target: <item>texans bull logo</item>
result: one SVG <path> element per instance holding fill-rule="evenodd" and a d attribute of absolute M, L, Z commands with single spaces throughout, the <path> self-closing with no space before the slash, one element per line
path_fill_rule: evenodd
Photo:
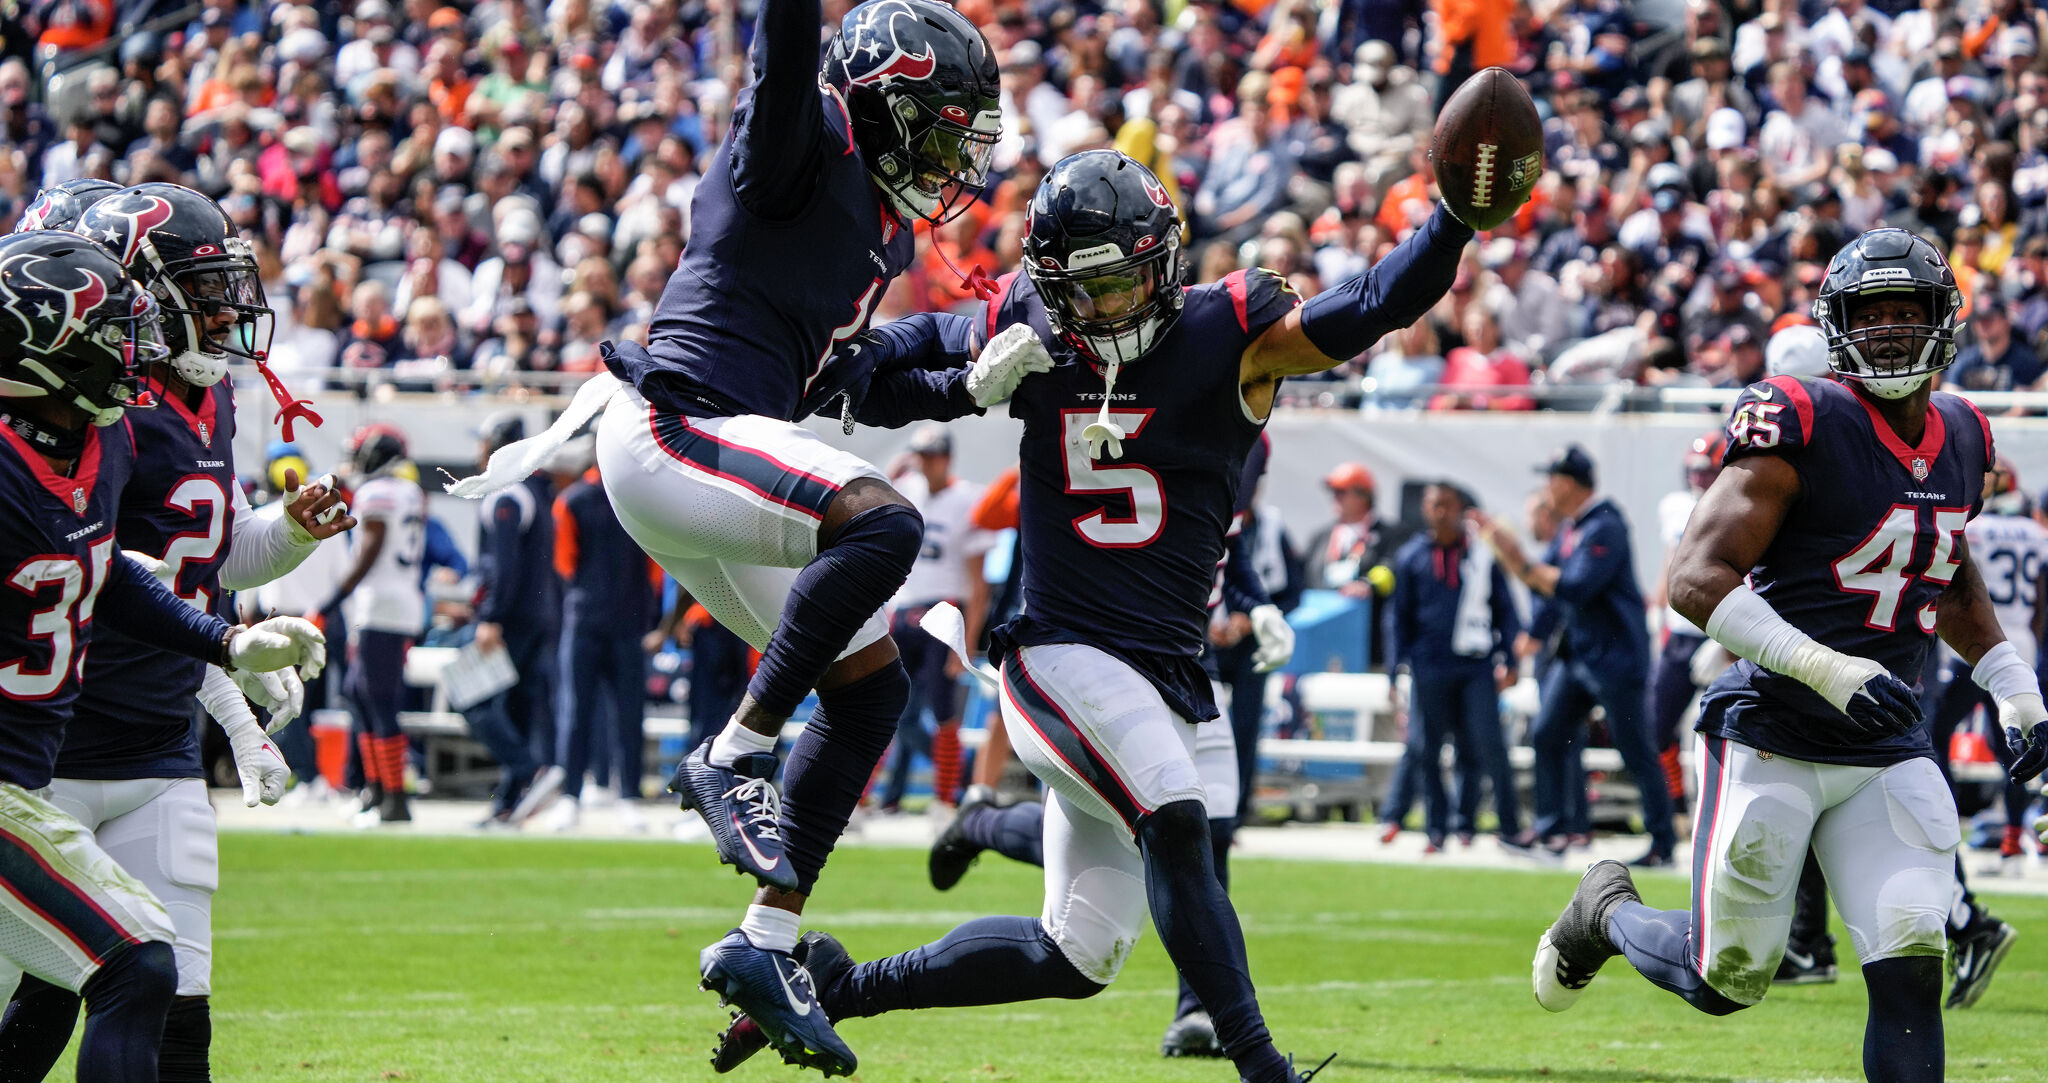
<path fill-rule="evenodd" d="M 1147 176 L 1143 178 L 1143 186 L 1148 196 L 1154 204 L 1159 207 L 1171 210 L 1173 206 L 1170 197 L 1162 185 L 1152 177 Z"/>
<path fill-rule="evenodd" d="M 921 55 L 912 55 L 901 47 L 895 29 L 898 19 L 909 19 L 914 25 L 920 17 L 907 3 L 892 3 L 885 18 L 868 24 L 879 28 L 862 35 L 849 49 L 847 65 L 850 73 L 864 67 L 864 72 L 849 75 L 853 85 L 879 83 L 895 79 L 924 80 L 930 78 L 936 68 L 935 52 L 928 45 Z"/>
<path fill-rule="evenodd" d="M 32 352 L 53 355 L 75 336 L 87 332 L 87 315 L 107 300 L 109 285 L 90 270 L 71 268 L 35 253 L 19 253 L 0 261 L 0 309 L 11 313 L 22 326 L 22 344 Z M 47 276 L 53 274 L 65 281 L 53 281 Z"/>
<path fill-rule="evenodd" d="M 147 196 L 140 202 L 123 210 L 108 206 L 104 213 L 107 218 L 120 219 L 126 223 L 125 229 L 109 225 L 89 232 L 91 236 L 113 250 L 124 267 L 134 268 L 133 260 L 147 240 L 150 231 L 169 222 L 175 211 L 169 202 L 157 196 Z"/>

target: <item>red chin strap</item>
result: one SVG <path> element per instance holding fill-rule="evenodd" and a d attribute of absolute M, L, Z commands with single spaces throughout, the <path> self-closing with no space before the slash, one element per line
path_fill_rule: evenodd
<path fill-rule="evenodd" d="M 323 424 L 322 416 L 311 408 L 311 400 L 293 398 L 281 380 L 262 359 L 258 358 L 255 363 L 280 408 L 272 421 L 279 424 L 283 441 L 294 442 L 294 423 L 304 417 L 315 429 Z"/>
<path fill-rule="evenodd" d="M 934 228 L 929 239 L 934 249 L 948 268 L 959 278 L 960 286 L 973 294 L 977 300 L 985 302 L 995 297 L 998 292 L 994 280 L 988 277 L 982 267 L 976 262 L 968 272 L 962 272 L 947 253 Z"/>

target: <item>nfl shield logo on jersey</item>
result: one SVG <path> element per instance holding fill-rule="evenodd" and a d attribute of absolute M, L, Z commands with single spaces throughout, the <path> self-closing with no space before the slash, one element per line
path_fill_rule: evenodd
<path fill-rule="evenodd" d="M 72 496 L 72 505 L 77 515 L 85 515 L 88 505 L 88 497 L 86 491 L 82 488 L 74 488 Z"/>
<path fill-rule="evenodd" d="M 1914 457 L 1911 462 L 1911 472 L 1917 481 L 1925 481 L 1930 473 L 1930 463 L 1925 457 Z"/>
<path fill-rule="evenodd" d="M 210 448 L 211 444 L 211 433 L 208 426 L 202 421 L 197 423 L 197 434 L 200 438 L 204 446 Z"/>

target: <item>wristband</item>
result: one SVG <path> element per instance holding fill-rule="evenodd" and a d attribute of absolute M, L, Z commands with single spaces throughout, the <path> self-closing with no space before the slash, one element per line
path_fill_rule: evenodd
<path fill-rule="evenodd" d="M 1990 693 L 1996 702 L 2002 705 L 2021 695 L 2040 695 L 2041 688 L 2035 673 L 2009 641 L 2002 641 L 1986 652 L 1972 670 L 1972 680 L 1981 688 Z"/>

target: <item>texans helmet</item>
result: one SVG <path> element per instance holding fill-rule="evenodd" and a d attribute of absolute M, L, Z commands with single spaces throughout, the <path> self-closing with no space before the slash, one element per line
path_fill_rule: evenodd
<path fill-rule="evenodd" d="M 407 442 L 402 432 L 394 426 L 383 423 L 372 423 L 359 428 L 350 438 L 343 451 L 357 480 L 372 478 L 393 472 L 397 466 L 408 458 Z"/>
<path fill-rule="evenodd" d="M 1043 298 L 1051 325 L 1068 344 L 1101 361 L 1127 365 L 1150 351 L 1178 319 L 1184 303 L 1181 260 L 1181 223 L 1173 203 L 1154 173 L 1135 160 L 1114 150 L 1090 150 L 1063 158 L 1045 175 L 1030 205 L 1027 233 L 1023 241 L 1024 268 Z"/>
<path fill-rule="evenodd" d="M 143 404 L 138 377 L 144 367 L 167 356 L 154 296 L 133 280 L 104 250 L 69 232 L 44 230 L 0 236 L 0 398 L 56 397 L 81 410 L 94 425 L 107 426 L 119 420 L 126 409 Z"/>
<path fill-rule="evenodd" d="M 172 368 L 181 379 L 194 386 L 211 386 L 225 376 L 230 356 L 261 362 L 267 356 L 275 317 L 268 306 L 251 246 L 212 199 L 182 185 L 154 182 L 131 187 L 97 201 L 81 215 L 73 230 L 109 248 L 135 278 L 155 294 L 164 313 Z"/>
<path fill-rule="evenodd" d="M 26 208 L 16 228 L 16 233 L 42 229 L 57 230 L 70 230 L 85 210 L 101 199 L 122 189 L 121 185 L 111 181 L 89 178 L 80 178 L 49 186 L 40 191 Z"/>
<path fill-rule="evenodd" d="M 1911 395 L 1953 362 L 1956 354 L 1955 338 L 1963 299 L 1952 270 L 1938 250 L 1927 241 L 1905 229 L 1885 228 L 1866 231 L 1832 258 L 1813 306 L 1813 315 L 1827 341 L 1830 365 L 1838 377 L 1855 382 L 1877 398 L 1898 399 Z M 1859 301 L 1883 293 L 1910 293 L 1922 302 L 1927 322 L 1854 327 L 1852 318 Z"/>
<path fill-rule="evenodd" d="M 980 31 L 954 8 L 929 0 L 869 0 L 848 11 L 823 63 L 823 81 L 844 100 L 854 139 L 871 174 L 899 213 L 940 225 L 963 213 L 987 182 L 995 145 L 1001 134 L 1000 79 L 994 53 Z"/>

